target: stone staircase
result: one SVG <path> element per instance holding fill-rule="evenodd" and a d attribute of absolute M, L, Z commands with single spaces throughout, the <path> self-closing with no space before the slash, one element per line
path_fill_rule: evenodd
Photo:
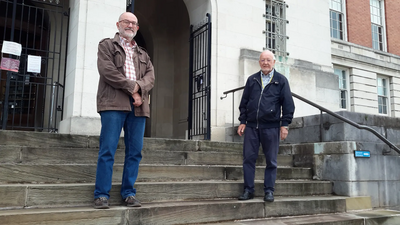
<path fill-rule="evenodd" d="M 351 210 L 371 209 L 369 197 L 352 198 L 332 195 L 332 183 L 328 181 L 314 181 L 312 167 L 293 167 L 300 164 L 299 159 L 309 145 L 281 145 L 278 161 L 279 166 L 275 194 L 276 198 L 274 203 L 266 203 L 262 200 L 263 194 L 263 184 L 264 160 L 261 153 L 257 163 L 256 176 L 256 198 L 248 201 L 236 201 L 242 190 L 242 144 L 236 143 L 145 138 L 143 156 L 139 172 L 139 176 L 136 184 L 137 196 L 143 203 L 141 208 L 130 208 L 123 206 L 119 192 L 123 166 L 123 142 L 121 138 L 115 159 L 113 179 L 110 201 L 111 208 L 106 210 L 95 210 L 92 206 L 98 147 L 98 137 L 92 136 L 10 131 L 0 131 L 0 225 L 14 224 L 25 225 L 73 224 L 77 225 L 100 224 L 192 224 L 210 223 L 227 224 L 294 224 L 282 222 L 288 216 L 311 221 L 297 224 L 356 224 L 354 218 L 347 213 Z M 336 220 L 339 222 L 318 223 L 310 217 L 317 214 L 340 215 L 348 220 Z M 392 218 L 398 219 L 395 212 L 384 211 Z"/>

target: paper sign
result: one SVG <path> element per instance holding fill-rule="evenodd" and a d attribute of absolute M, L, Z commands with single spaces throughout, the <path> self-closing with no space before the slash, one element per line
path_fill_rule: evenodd
<path fill-rule="evenodd" d="M 14 59 L 8 58 L 3 57 L 1 60 L 1 64 L 0 69 L 5 70 L 13 71 L 14 72 L 18 72 L 19 68 L 20 61 L 18 59 Z"/>
<path fill-rule="evenodd" d="M 20 56 L 21 54 L 22 49 L 22 45 L 18 43 L 14 42 L 7 41 L 3 41 L 2 49 L 1 52 L 4 53 Z"/>
<path fill-rule="evenodd" d="M 27 72 L 38 73 L 40 73 L 41 67 L 41 56 L 38 56 L 28 55 L 27 70 Z"/>

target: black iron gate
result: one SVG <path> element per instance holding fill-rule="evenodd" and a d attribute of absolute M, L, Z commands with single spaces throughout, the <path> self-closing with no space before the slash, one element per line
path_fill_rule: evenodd
<path fill-rule="evenodd" d="M 189 139 L 201 139 L 210 140 L 211 136 L 210 110 L 211 92 L 211 18 L 210 14 L 206 14 L 206 20 L 200 24 L 195 28 L 192 24 L 191 28 L 190 41 L 190 61 L 189 98 L 188 129 L 188 135 Z"/>
<path fill-rule="evenodd" d="M 0 50 L 5 40 L 21 44 L 22 50 L 20 57 L 15 57 L 14 55 L 2 54 L 2 58 L 4 57 L 18 59 L 20 62 L 18 72 L 14 72 L 6 70 L 0 70 L 1 75 L 0 80 L 0 129 L 42 131 L 57 132 L 57 124 L 62 119 L 63 113 L 64 86 L 66 67 L 66 57 L 68 30 L 69 12 L 68 8 L 69 0 L 0 0 L 0 36 L 2 39 L 0 45 Z M 34 56 L 39 62 L 41 68 L 39 72 L 33 72 L 27 68 L 28 56 Z"/>

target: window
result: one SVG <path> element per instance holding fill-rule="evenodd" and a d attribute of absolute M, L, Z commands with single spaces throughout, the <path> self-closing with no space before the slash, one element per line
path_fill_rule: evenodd
<path fill-rule="evenodd" d="M 381 114 L 388 114 L 389 109 L 387 108 L 389 107 L 388 100 L 388 92 L 389 94 L 388 85 L 388 79 L 384 77 L 378 77 L 377 82 L 378 103 L 378 112 Z"/>
<path fill-rule="evenodd" d="M 286 17 L 286 9 L 287 5 L 283 1 L 277 0 L 266 0 L 266 12 L 265 16 L 266 20 L 266 28 L 265 32 L 266 36 L 266 49 L 272 51 L 275 55 L 286 56 L 289 54 L 286 51 L 286 41 L 288 37 L 286 35 L 286 26 L 287 22 Z"/>
<path fill-rule="evenodd" d="M 339 68 L 334 68 L 334 73 L 338 76 L 339 80 L 339 97 L 340 101 L 339 106 L 341 109 L 348 109 L 348 101 L 349 103 L 348 96 L 348 75 L 347 70 Z"/>
<path fill-rule="evenodd" d="M 345 20 L 344 13 L 344 5 L 343 0 L 330 0 L 330 34 L 332 38 L 340 39 L 341 40 L 345 40 L 344 35 L 344 23 L 345 25 L 344 18 Z"/>
<path fill-rule="evenodd" d="M 381 0 L 370 0 L 371 23 L 372 35 L 372 43 L 373 49 L 384 51 L 384 35 L 382 11 L 382 5 L 383 5 Z"/>

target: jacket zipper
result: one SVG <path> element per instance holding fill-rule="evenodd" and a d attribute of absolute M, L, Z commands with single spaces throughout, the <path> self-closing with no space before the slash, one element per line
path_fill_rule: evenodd
<path fill-rule="evenodd" d="M 254 78 L 261 87 L 261 91 L 258 103 L 257 112 L 257 118 L 256 116 L 257 124 L 256 129 L 258 129 L 259 123 L 259 110 L 262 97 L 263 92 L 265 88 L 268 88 L 266 87 L 272 83 L 270 82 L 263 88 L 261 83 L 255 78 Z"/>
<path fill-rule="evenodd" d="M 258 129 L 259 122 L 258 117 L 259 113 L 259 109 L 262 96 L 263 90 L 262 84 L 255 78 L 254 78 L 261 87 L 261 91 L 260 96 L 258 103 L 257 112 L 256 121 L 257 119 L 257 124 L 256 129 Z"/>

